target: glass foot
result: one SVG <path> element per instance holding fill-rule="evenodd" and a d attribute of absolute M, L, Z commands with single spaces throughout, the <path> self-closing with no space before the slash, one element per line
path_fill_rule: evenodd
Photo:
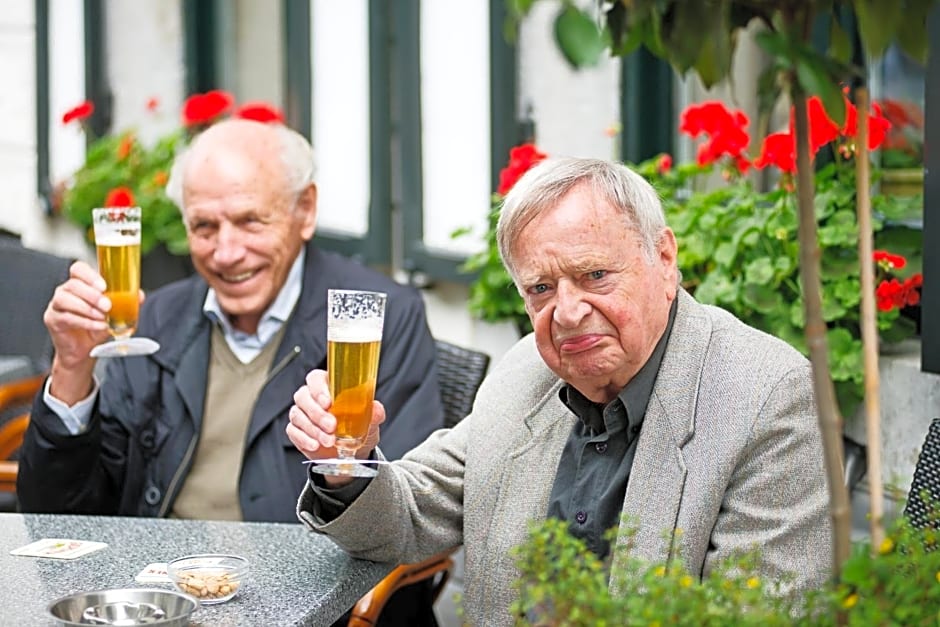
<path fill-rule="evenodd" d="M 123 357 L 149 355 L 158 351 L 160 347 L 159 343 L 149 338 L 137 337 L 113 340 L 97 346 L 92 349 L 90 356 L 94 358 L 118 358 Z"/>
<path fill-rule="evenodd" d="M 310 464 L 312 472 L 319 474 L 333 476 L 374 477 L 378 474 L 376 469 L 371 466 L 383 462 L 376 460 L 368 460 L 329 458 L 331 459 L 311 460 L 305 463 Z"/>

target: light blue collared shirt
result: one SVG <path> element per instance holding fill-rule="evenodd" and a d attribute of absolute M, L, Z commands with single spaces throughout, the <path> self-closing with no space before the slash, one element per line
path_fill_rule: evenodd
<path fill-rule="evenodd" d="M 227 317 L 221 310 L 214 290 L 210 288 L 203 306 L 203 311 L 209 320 L 221 326 L 227 345 L 242 363 L 247 363 L 253 360 L 271 339 L 285 324 L 299 299 L 302 288 L 303 270 L 305 258 L 305 248 L 301 248 L 300 253 L 292 265 L 285 282 L 274 301 L 261 317 L 256 333 L 248 334 L 234 329 Z M 99 381 L 95 376 L 93 391 L 85 398 L 70 407 L 50 394 L 51 376 L 45 384 L 43 399 L 46 404 L 61 420 L 71 435 L 78 435 L 86 430 L 99 388 Z"/>
<path fill-rule="evenodd" d="M 261 317 L 256 333 L 249 334 L 233 328 L 227 316 L 221 310 L 215 291 L 209 288 L 203 307 L 204 314 L 212 321 L 221 326 L 227 344 L 238 359 L 243 363 L 248 363 L 255 358 L 289 318 L 300 296 L 302 285 L 302 276 L 306 250 L 302 248 L 290 269 L 284 285 L 273 302 Z"/>

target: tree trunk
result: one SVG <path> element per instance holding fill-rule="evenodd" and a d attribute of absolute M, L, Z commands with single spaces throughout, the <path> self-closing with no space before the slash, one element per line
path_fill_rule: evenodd
<path fill-rule="evenodd" d="M 880 430 L 880 378 L 878 366 L 878 334 L 876 322 L 873 252 L 873 238 L 871 222 L 871 205 L 869 183 L 868 116 L 869 100 L 867 87 L 858 87 L 856 91 L 857 125 L 856 150 L 856 199 L 859 234 L 859 258 L 861 274 L 861 325 L 864 365 L 867 459 L 870 494 L 870 530 L 872 551 L 875 555 L 884 539 L 883 516 L 883 493 Z"/>
<path fill-rule="evenodd" d="M 805 334 L 812 364 L 814 388 L 823 446 L 830 496 L 830 514 L 833 525 L 833 575 L 837 577 L 850 552 L 850 513 L 843 469 L 842 422 L 830 374 L 826 334 L 827 328 L 822 315 L 822 291 L 820 275 L 820 250 L 818 245 L 814 198 L 814 176 L 809 149 L 809 128 L 806 97 L 794 76 L 790 82 L 795 112 L 795 131 L 797 172 L 798 230 L 801 281 L 803 288 L 805 315 Z"/>

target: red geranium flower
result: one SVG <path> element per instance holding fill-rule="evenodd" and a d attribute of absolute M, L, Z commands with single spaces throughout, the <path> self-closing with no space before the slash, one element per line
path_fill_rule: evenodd
<path fill-rule="evenodd" d="M 121 186 L 108 191 L 104 204 L 105 207 L 131 207 L 135 206 L 135 201 L 133 193 L 129 188 Z"/>
<path fill-rule="evenodd" d="M 510 160 L 508 165 L 500 171 L 500 180 L 497 193 L 501 195 L 505 195 L 519 179 L 526 172 L 537 163 L 547 157 L 547 155 L 539 151 L 534 144 L 526 143 L 515 147 L 510 150 Z"/>
<path fill-rule="evenodd" d="M 664 174 L 668 173 L 671 169 L 673 164 L 673 160 L 671 156 L 667 153 L 660 155 L 657 164 L 657 170 L 660 174 Z"/>
<path fill-rule="evenodd" d="M 868 150 L 874 150 L 882 145 L 891 127 L 891 123 L 882 113 L 881 107 L 876 103 L 874 103 L 868 119 Z M 850 103 L 847 103 L 846 121 L 841 130 L 841 134 L 846 137 L 853 138 L 857 136 L 857 120 L 858 116 L 856 107 Z"/>
<path fill-rule="evenodd" d="M 749 144 L 750 137 L 747 132 L 748 118 L 741 110 L 729 110 L 721 101 L 707 101 L 700 104 L 687 107 L 680 116 L 680 130 L 694 138 L 703 133 L 709 136 L 706 142 L 698 147 L 697 162 L 701 165 L 706 165 L 715 161 L 726 155 L 737 161 Z"/>
<path fill-rule="evenodd" d="M 80 121 L 89 117 L 93 114 L 95 108 L 93 102 L 87 100 L 74 107 L 63 114 L 62 120 L 62 124 L 66 125 L 73 121 Z"/>
<path fill-rule="evenodd" d="M 774 165 L 785 172 L 792 173 L 796 171 L 795 152 L 795 143 L 794 136 L 788 132 L 778 132 L 767 135 L 764 140 L 760 154 L 753 164 L 757 169 L 762 169 L 768 165 Z"/>
<path fill-rule="evenodd" d="M 897 279 L 895 278 L 888 280 L 884 280 L 876 287 L 876 298 L 877 308 L 881 311 L 890 311 L 895 307 L 902 292 L 902 287 Z"/>
<path fill-rule="evenodd" d="M 901 255 L 896 255 L 884 250 L 877 250 L 873 251 L 873 260 L 886 271 L 890 271 L 896 269 L 901 269 L 906 266 L 907 260 Z"/>
<path fill-rule="evenodd" d="M 234 117 L 239 118 L 253 120 L 266 123 L 275 122 L 285 123 L 285 119 L 283 113 L 276 107 L 267 103 L 261 102 L 249 102 L 243 104 L 237 108 L 233 115 Z"/>
<path fill-rule="evenodd" d="M 211 122 L 228 111 L 232 106 L 234 102 L 232 95 L 222 90 L 214 90 L 201 94 L 195 94 L 189 97 L 184 103 L 182 111 L 182 123 L 187 127 Z"/>

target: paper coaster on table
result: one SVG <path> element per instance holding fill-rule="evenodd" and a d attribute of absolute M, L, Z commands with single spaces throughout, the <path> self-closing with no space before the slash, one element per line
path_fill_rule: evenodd
<path fill-rule="evenodd" d="M 141 572 L 136 575 L 135 580 L 140 583 L 168 583 L 172 581 L 169 576 L 167 570 L 167 563 L 164 562 L 148 564 Z"/>
<path fill-rule="evenodd" d="M 109 546 L 105 543 L 99 542 L 67 539 L 43 539 L 10 551 L 10 555 L 14 555 L 62 559 L 74 559 Z"/>

